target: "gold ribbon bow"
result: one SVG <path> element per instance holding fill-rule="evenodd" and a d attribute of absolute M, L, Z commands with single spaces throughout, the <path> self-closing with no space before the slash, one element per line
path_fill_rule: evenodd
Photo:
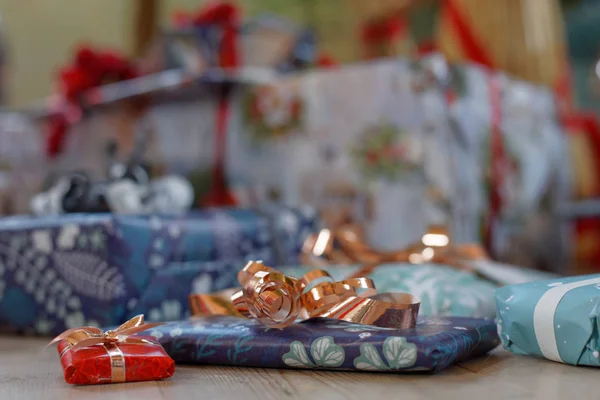
<path fill-rule="evenodd" d="M 238 275 L 242 290 L 231 290 L 213 294 L 195 294 L 190 296 L 190 304 L 193 316 L 225 315 L 256 319 L 265 325 L 274 328 L 282 328 L 290 325 L 296 321 L 319 317 L 336 319 L 354 323 L 401 329 L 415 327 L 420 301 L 417 297 L 406 293 L 389 293 L 377 294 L 373 281 L 367 278 L 352 278 L 337 282 L 325 271 L 315 270 L 309 272 L 300 278 L 289 277 L 280 272 L 265 266 L 260 262 L 250 261 Z"/>
<path fill-rule="evenodd" d="M 64 340 L 69 344 L 60 352 L 60 358 L 64 357 L 67 351 L 76 351 L 80 349 L 101 344 L 106 350 L 110 357 L 111 362 L 112 382 L 125 382 L 126 378 L 125 363 L 124 355 L 118 346 L 119 343 L 138 344 L 144 344 L 159 345 L 156 343 L 142 338 L 130 337 L 133 335 L 157 326 L 162 325 L 162 323 L 144 323 L 144 315 L 138 315 L 129 320 L 114 330 L 108 330 L 104 332 L 99 328 L 88 326 L 70 329 L 59 335 L 50 342 L 47 347 L 53 344 Z"/>
<path fill-rule="evenodd" d="M 398 251 L 390 252 L 384 252 L 376 250 L 367 245 L 365 240 L 359 229 L 353 225 L 333 230 L 324 229 L 315 234 L 309 235 L 303 246 L 301 260 L 306 265 L 317 267 L 322 267 L 334 264 L 361 264 L 372 268 L 385 263 L 406 262 L 413 264 L 421 264 L 427 262 L 446 264 L 462 270 L 472 270 L 468 261 L 489 259 L 486 252 L 481 246 L 474 244 L 468 244 L 454 245 L 446 228 L 439 226 L 433 226 L 422 236 L 421 241 Z"/>

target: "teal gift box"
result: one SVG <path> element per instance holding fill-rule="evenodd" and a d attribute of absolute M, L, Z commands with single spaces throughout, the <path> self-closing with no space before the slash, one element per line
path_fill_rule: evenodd
<path fill-rule="evenodd" d="M 564 278 L 507 286 L 496 290 L 496 300 L 499 334 L 505 348 L 515 354 L 536 356 L 568 364 L 600 367 L 600 350 L 598 317 L 600 313 L 600 274 Z"/>
<path fill-rule="evenodd" d="M 408 292 L 420 298 L 421 302 L 419 316 L 453 316 L 483 318 L 494 318 L 496 314 L 494 299 L 494 290 L 500 285 L 515 283 L 529 282 L 540 279 L 554 277 L 555 275 L 490 261 L 478 261 L 471 264 L 474 273 L 460 270 L 440 264 L 427 264 L 414 265 L 407 263 L 398 263 L 379 266 L 364 276 L 373 280 L 379 292 Z M 345 266 L 338 265 L 325 268 L 335 280 L 344 280 L 362 270 L 362 267 L 349 265 Z M 298 277 L 303 275 L 312 269 L 305 267 L 285 267 L 280 269 L 286 274 Z"/>
<path fill-rule="evenodd" d="M 434 264 L 422 264 L 417 266 L 406 263 L 398 263 L 379 266 L 369 273 L 362 276 L 373 280 L 378 292 L 408 292 L 420 298 L 421 302 L 419 312 L 419 316 L 447 316 L 485 318 L 491 318 L 495 317 L 494 302 L 494 291 L 496 285 L 471 273 L 455 269 L 449 266 Z M 331 266 L 324 269 L 336 280 L 344 280 L 361 270 L 361 266 Z M 288 267 L 280 269 L 286 274 L 299 277 L 312 269 L 304 267 Z"/>

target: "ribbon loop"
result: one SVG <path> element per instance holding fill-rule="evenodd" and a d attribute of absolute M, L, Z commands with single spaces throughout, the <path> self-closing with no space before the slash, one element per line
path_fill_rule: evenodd
<path fill-rule="evenodd" d="M 107 345 L 112 344 L 136 342 L 140 339 L 130 338 L 130 336 L 162 324 L 163 323 L 144 323 L 144 315 L 137 315 L 114 330 L 108 330 L 104 332 L 98 328 L 89 326 L 70 329 L 59 335 L 50 342 L 46 347 L 63 340 L 69 342 L 68 350 L 75 351 L 79 349 L 98 344 Z"/>
<path fill-rule="evenodd" d="M 314 318 L 332 318 L 356 323 L 401 329 L 414 327 L 420 303 L 418 298 L 406 293 L 390 293 L 378 295 L 374 283 L 371 279 L 359 277 L 336 282 L 326 271 L 318 270 L 310 271 L 300 278 L 289 277 L 258 262 L 250 261 L 238 275 L 242 288 L 232 294 L 230 291 L 213 294 L 196 294 L 189 297 L 192 312 L 194 316 L 226 315 L 256 319 L 263 324 L 272 328 L 282 328 L 290 325 L 296 321 Z"/>
<path fill-rule="evenodd" d="M 94 327 L 85 327 L 70 329 L 64 332 L 52 340 L 46 347 L 63 340 L 68 343 L 60 353 L 61 360 L 68 351 L 74 352 L 80 349 L 98 345 L 103 347 L 107 353 L 110 360 L 111 375 L 110 376 L 110 382 L 115 383 L 123 382 L 127 381 L 125 356 L 118 344 L 158 345 L 158 343 L 147 340 L 143 338 L 129 337 L 132 335 L 162 324 L 163 323 L 144 323 L 144 319 L 143 315 L 138 315 L 123 324 L 114 330 L 103 331 Z"/>
<path fill-rule="evenodd" d="M 460 269 L 470 270 L 469 261 L 489 259 L 485 249 L 477 244 L 453 244 L 450 235 L 445 227 L 437 226 L 431 226 L 425 234 L 421 237 L 421 241 L 394 252 L 382 252 L 368 246 L 365 239 L 358 228 L 351 225 L 334 230 L 324 229 L 317 233 L 309 236 L 304 243 L 302 250 L 302 261 L 307 265 L 318 267 L 334 264 L 360 264 L 372 267 L 386 263 L 405 262 L 412 264 L 421 264 L 429 262 L 447 264 Z"/>
<path fill-rule="evenodd" d="M 296 287 L 296 280 L 289 278 L 283 274 L 265 266 L 260 262 L 249 262 L 245 268 L 238 275 L 242 288 L 243 297 L 238 294 L 234 298 L 234 304 L 242 316 L 246 311 L 252 316 L 268 326 L 275 328 L 286 326 L 293 322 L 298 316 L 300 309 L 299 296 Z"/>

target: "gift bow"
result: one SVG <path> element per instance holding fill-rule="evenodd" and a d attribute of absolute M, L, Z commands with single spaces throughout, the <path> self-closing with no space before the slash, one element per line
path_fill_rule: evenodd
<path fill-rule="evenodd" d="M 175 13 L 175 24 L 179 27 L 199 27 L 209 25 L 214 25 L 220 27 L 222 36 L 220 48 L 219 61 L 219 66 L 223 68 L 234 68 L 238 67 L 240 63 L 239 56 L 237 49 L 237 39 L 240 16 L 240 12 L 237 6 L 227 2 L 210 4 L 202 8 L 197 13 L 188 14 L 181 12 Z"/>
<path fill-rule="evenodd" d="M 370 59 L 373 58 L 392 55 L 389 49 L 383 47 L 383 46 L 390 47 L 391 42 L 395 39 L 401 38 L 406 35 L 407 25 L 403 17 L 393 16 L 388 18 L 367 23 L 362 28 L 362 35 L 361 39 L 365 48 L 365 56 Z"/>
<path fill-rule="evenodd" d="M 280 272 L 265 266 L 260 262 L 250 261 L 237 276 L 242 288 L 236 291 L 226 291 L 215 294 L 195 294 L 190 296 L 190 304 L 193 316 L 225 315 L 252 318 L 271 328 L 282 328 L 290 325 L 299 319 L 324 318 L 336 319 L 354 323 L 400 329 L 413 328 L 416 322 L 420 301 L 417 297 L 406 293 L 389 293 L 377 294 L 373 281 L 367 278 L 352 278 L 337 282 L 324 270 L 312 270 L 300 278 L 289 277 Z"/>
<path fill-rule="evenodd" d="M 54 157 L 61 153 L 66 139 L 67 130 L 71 124 L 81 119 L 83 113 L 81 108 L 82 98 L 90 93 L 96 95 L 91 90 L 104 84 L 137 78 L 139 74 L 133 63 L 125 57 L 114 51 L 98 51 L 86 46 L 82 46 L 78 49 L 72 62 L 60 69 L 59 74 L 58 90 L 60 95 L 60 100 L 51 106 L 58 108 L 58 113 L 50 118 L 46 148 L 48 156 Z M 96 101 L 100 99 L 90 99 Z"/>
<path fill-rule="evenodd" d="M 87 326 L 69 329 L 58 336 L 51 341 L 48 346 L 63 340 L 67 341 L 69 345 L 64 349 L 63 354 L 67 350 L 75 351 L 79 349 L 100 344 L 106 345 L 122 343 L 156 344 L 145 339 L 130 337 L 133 335 L 157 326 L 162 325 L 162 323 L 144 323 L 144 315 L 138 315 L 129 320 L 117 328 L 113 330 L 102 331 L 101 329 L 95 327 Z"/>
<path fill-rule="evenodd" d="M 476 244 L 468 244 L 454 245 L 446 228 L 438 226 L 433 226 L 422 236 L 421 241 L 398 251 L 386 252 L 376 250 L 367 245 L 359 229 L 348 226 L 334 230 L 324 229 L 317 233 L 308 236 L 303 246 L 302 253 L 302 260 L 304 264 L 319 267 L 334 264 L 360 264 L 374 266 L 386 263 L 403 262 L 414 264 L 421 264 L 427 262 L 446 264 L 461 269 L 469 269 L 468 261 L 488 259 L 486 252 L 482 247 Z"/>

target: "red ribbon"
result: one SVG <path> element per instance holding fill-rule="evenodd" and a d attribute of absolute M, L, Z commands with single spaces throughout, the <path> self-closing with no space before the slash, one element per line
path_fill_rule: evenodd
<path fill-rule="evenodd" d="M 50 118 L 48 129 L 47 148 L 48 157 L 54 157 L 62 151 L 66 137 L 67 131 L 71 124 L 78 121 L 81 117 L 82 113 L 81 107 L 83 98 L 90 90 L 103 84 L 132 79 L 138 76 L 138 72 L 130 61 L 113 51 L 96 51 L 88 47 L 82 46 L 77 51 L 72 63 L 62 68 L 59 72 L 59 86 L 58 90 L 61 98 L 57 105 L 59 111 Z"/>
<path fill-rule="evenodd" d="M 222 35 L 219 45 L 219 67 L 227 69 L 234 69 L 240 66 L 239 53 L 237 49 L 237 39 L 240 16 L 239 8 L 227 2 L 208 5 L 194 14 L 176 13 L 175 18 L 175 24 L 179 27 L 214 27 L 220 30 Z M 214 154 L 215 152 L 214 167 L 212 177 L 212 187 L 207 197 L 201 200 L 201 204 L 205 206 L 230 205 L 235 205 L 236 201 L 228 189 L 225 177 L 225 166 L 226 144 L 230 111 L 230 98 L 231 88 L 225 82 L 220 89 L 215 128 L 216 133 Z"/>
<path fill-rule="evenodd" d="M 506 165 L 506 157 L 502 132 L 501 128 L 502 116 L 502 101 L 500 84 L 496 76 L 491 73 L 489 77 L 490 113 L 491 111 L 490 122 L 491 131 L 490 134 L 490 155 L 491 177 L 491 188 L 489 196 L 489 213 L 485 228 L 485 234 L 486 244 L 489 252 L 493 252 L 493 227 L 502 210 L 503 200 L 502 190 L 504 182 L 504 169 Z"/>
<path fill-rule="evenodd" d="M 327 54 L 320 54 L 317 58 L 316 62 L 316 66 L 320 68 L 326 69 L 327 68 L 333 68 L 339 66 L 339 63 L 331 56 Z"/>
<path fill-rule="evenodd" d="M 571 137 L 578 136 L 584 136 L 588 148 L 593 157 L 592 163 L 593 171 L 592 176 L 596 179 L 593 179 L 594 186 L 593 187 L 592 197 L 600 197 L 600 169 L 600 123 L 596 115 L 593 113 L 578 112 L 563 116 L 561 121 L 566 134 Z M 575 193 L 576 196 L 581 194 Z"/>
<path fill-rule="evenodd" d="M 216 130 L 214 166 L 212 176 L 211 189 L 209 193 L 201 202 L 201 206 L 233 206 L 237 204 L 236 200 L 229 190 L 225 177 L 225 168 L 227 129 L 230 111 L 230 97 L 231 87 L 227 84 L 220 89 L 215 130 Z"/>
<path fill-rule="evenodd" d="M 558 77 L 554 88 L 556 97 L 557 109 L 559 116 L 563 119 L 575 113 L 575 103 L 573 89 L 572 72 L 568 61 L 566 59 L 563 65 L 563 71 Z"/>
<path fill-rule="evenodd" d="M 219 52 L 219 66 L 223 68 L 234 68 L 238 67 L 240 63 L 239 56 L 237 49 L 237 35 L 239 26 L 240 14 L 238 7 L 230 3 L 224 2 L 209 5 L 200 9 L 197 13 L 188 14 L 181 12 L 176 13 L 174 17 L 176 27 L 190 27 L 213 26 L 218 27 L 221 31 L 222 35 Z"/>
<path fill-rule="evenodd" d="M 63 114 L 58 114 L 51 117 L 48 123 L 47 132 L 46 152 L 49 157 L 53 158 L 62 152 L 63 147 L 67 131 L 70 125 L 70 124 L 67 120 Z"/>
<path fill-rule="evenodd" d="M 429 54 L 437 51 L 437 47 L 436 43 L 432 40 L 428 40 L 430 41 L 424 41 L 420 43 L 417 44 L 417 55 L 421 56 Z"/>
<path fill-rule="evenodd" d="M 456 4 L 454 0 L 445 0 L 444 5 L 444 15 L 453 26 L 458 37 L 461 46 L 467 59 L 489 67 L 494 67 L 491 57 L 487 53 L 484 46 L 480 42 L 477 35 L 475 34 L 459 8 Z"/>
<path fill-rule="evenodd" d="M 392 16 L 392 17 L 368 23 L 363 25 L 361 38 L 365 51 L 365 56 L 368 58 L 372 58 L 380 56 L 386 56 L 386 54 L 378 54 L 380 46 L 391 43 L 395 39 L 403 36 L 406 30 L 406 23 L 403 18 L 396 16 Z"/>
<path fill-rule="evenodd" d="M 585 144 L 592 159 L 590 164 L 592 170 L 589 175 L 589 179 L 580 183 L 575 180 L 574 191 L 573 195 L 577 198 L 581 198 L 585 196 L 589 199 L 600 196 L 600 122 L 595 114 L 582 112 L 576 113 L 574 112 L 568 115 L 563 115 L 562 122 L 565 131 L 569 137 L 581 136 L 585 136 Z M 593 266 L 593 272 L 597 272 L 597 266 L 600 265 L 600 248 L 589 244 L 588 241 L 595 244 L 600 231 L 600 219 L 596 217 L 591 216 L 587 217 L 577 218 L 573 223 L 576 234 L 575 242 L 580 244 L 576 247 L 575 257 L 578 267 L 584 267 L 575 271 L 578 273 L 592 273 L 587 268 Z M 585 157 L 585 155 L 577 154 L 574 157 Z M 586 187 L 591 184 L 591 189 Z"/>

